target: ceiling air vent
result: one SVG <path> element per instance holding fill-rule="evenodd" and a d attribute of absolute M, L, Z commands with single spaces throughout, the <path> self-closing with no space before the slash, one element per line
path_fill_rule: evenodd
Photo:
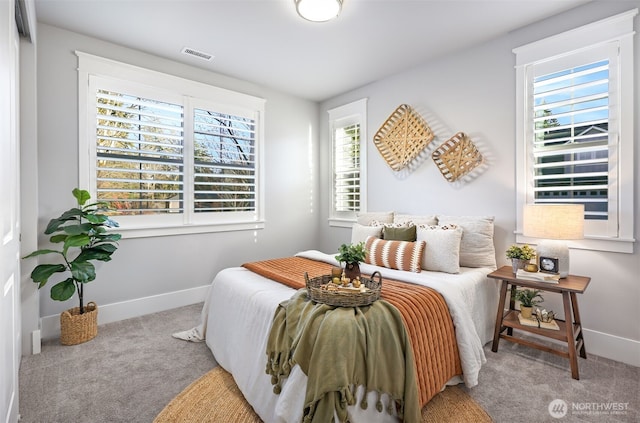
<path fill-rule="evenodd" d="M 213 56 L 207 53 L 196 50 L 192 48 L 186 47 L 184 48 L 180 51 L 184 54 L 196 57 L 207 61 L 211 61 L 213 57 Z"/>

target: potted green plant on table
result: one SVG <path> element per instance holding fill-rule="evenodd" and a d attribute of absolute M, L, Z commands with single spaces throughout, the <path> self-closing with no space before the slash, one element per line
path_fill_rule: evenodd
<path fill-rule="evenodd" d="M 522 269 L 530 260 L 536 256 L 536 251 L 530 246 L 526 244 L 521 246 L 517 245 L 513 245 L 508 248 L 506 252 L 506 257 L 511 259 L 512 263 L 513 273 L 516 274 L 518 269 Z"/>
<path fill-rule="evenodd" d="M 106 203 L 99 202 L 86 204 L 90 197 L 88 191 L 75 188 L 72 192 L 77 202 L 77 206 L 66 211 L 59 217 L 50 220 L 44 232 L 45 235 L 51 235 L 49 241 L 54 244 L 61 244 L 61 249 L 39 249 L 24 257 L 25 258 L 51 254 L 56 256 L 58 263 L 38 264 L 31 273 L 31 278 L 40 288 L 44 287 L 53 275 L 59 273 L 66 274 L 67 278 L 51 287 L 50 295 L 53 300 L 66 301 L 77 293 L 80 306 L 64 311 L 61 315 L 61 344 L 66 345 L 74 345 L 93 339 L 97 334 L 97 305 L 92 302 L 84 304 L 84 285 L 96 279 L 96 270 L 92 261 L 110 261 L 112 254 L 117 250 L 117 243 L 121 238 L 120 234 L 108 232 L 108 228 L 118 227 L 118 223 L 111 219 L 105 213 L 108 209 Z"/>
<path fill-rule="evenodd" d="M 535 290 L 529 289 L 524 289 L 520 290 L 516 290 L 515 299 L 520 302 L 520 310 L 523 318 L 532 319 L 532 309 L 543 301 L 545 300 L 540 294 L 541 291 L 536 289 Z"/>
<path fill-rule="evenodd" d="M 350 279 L 354 279 L 360 276 L 360 272 L 359 263 L 364 261 L 366 257 L 365 242 L 361 242 L 356 244 L 342 244 L 339 248 L 338 253 L 334 258 L 341 263 L 345 262 L 344 272 L 346 277 Z"/>

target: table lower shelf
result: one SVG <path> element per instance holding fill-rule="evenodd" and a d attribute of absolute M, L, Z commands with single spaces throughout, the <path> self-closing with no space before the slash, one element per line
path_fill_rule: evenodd
<path fill-rule="evenodd" d="M 567 335 L 567 322 L 557 319 L 555 320 L 559 327 L 559 330 L 546 329 L 533 326 L 527 326 L 520 323 L 518 318 L 519 310 L 511 310 L 504 316 L 500 332 L 500 338 L 540 350 L 552 353 L 569 359 L 569 354 L 567 350 L 560 349 L 549 346 L 530 340 L 511 335 L 504 332 L 509 328 L 515 329 L 535 334 L 560 341 L 565 343 L 569 342 Z M 573 333 L 574 339 L 572 340 L 576 346 L 576 351 L 582 351 L 583 341 L 579 335 L 581 332 L 581 325 L 573 323 Z"/>

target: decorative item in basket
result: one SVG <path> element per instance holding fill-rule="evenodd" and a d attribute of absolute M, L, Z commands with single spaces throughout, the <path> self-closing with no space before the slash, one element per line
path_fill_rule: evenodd
<path fill-rule="evenodd" d="M 333 306 L 348 307 L 355 307 L 368 305 L 379 299 L 382 283 L 382 277 L 380 272 L 376 271 L 368 278 L 362 275 L 359 280 L 361 285 L 357 288 L 358 280 L 353 280 L 347 285 L 343 285 L 341 280 L 339 284 L 334 283 L 331 275 L 324 275 L 312 278 L 311 279 L 305 271 L 305 278 L 308 295 L 311 300 L 318 303 L 322 303 Z"/>

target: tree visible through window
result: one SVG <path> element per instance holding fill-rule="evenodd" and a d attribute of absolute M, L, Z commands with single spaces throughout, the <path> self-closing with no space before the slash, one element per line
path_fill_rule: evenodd
<path fill-rule="evenodd" d="M 183 212 L 184 168 L 183 110 L 181 106 L 99 89 L 97 95 L 97 125 L 96 129 L 97 179 L 97 200 L 106 202 L 115 210 L 114 214 L 133 215 L 175 212 Z"/>
<path fill-rule="evenodd" d="M 195 151 L 194 166 L 195 188 L 194 192 L 195 212 L 226 211 L 251 211 L 255 209 L 255 122 L 251 119 L 203 110 L 195 108 L 194 115 L 194 137 Z"/>
<path fill-rule="evenodd" d="M 264 99 L 83 53 L 76 52 L 78 57 L 79 123 L 79 185 L 90 192 L 94 198 L 110 206 L 126 236 L 138 237 L 176 234 L 260 229 L 264 227 L 263 187 L 261 181 L 261 149 L 264 125 Z"/>
<path fill-rule="evenodd" d="M 134 215 L 183 212 L 185 207 L 184 195 L 185 166 L 191 166 L 186 161 L 185 147 L 184 106 L 99 89 L 97 95 L 97 124 L 96 128 L 97 156 L 97 200 L 109 203 L 114 210 L 113 214 Z M 255 123 L 252 119 L 200 109 L 193 109 L 193 208 L 196 213 L 208 212 L 251 211 L 255 209 L 255 163 Z"/>

